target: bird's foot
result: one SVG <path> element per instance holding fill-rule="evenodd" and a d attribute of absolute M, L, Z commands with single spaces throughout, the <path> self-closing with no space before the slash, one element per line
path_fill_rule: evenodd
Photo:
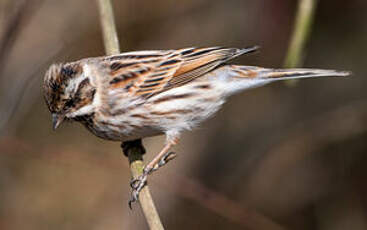
<path fill-rule="evenodd" d="M 154 166 L 149 174 L 157 170 L 165 165 L 170 161 L 174 159 L 177 155 L 175 152 L 169 152 L 165 154 L 158 163 Z"/>
<path fill-rule="evenodd" d="M 142 190 L 147 183 L 147 177 L 149 173 L 149 172 L 144 169 L 143 172 L 144 173 L 137 178 L 131 180 L 130 185 L 132 189 L 131 195 L 131 199 L 129 201 L 129 206 L 131 210 L 132 208 L 132 203 L 136 202 L 138 200 L 140 191 Z"/>
<path fill-rule="evenodd" d="M 139 194 L 144 187 L 147 183 L 147 179 L 148 175 L 157 170 L 166 164 L 177 156 L 177 154 L 173 152 L 168 152 L 170 153 L 165 154 L 162 158 L 155 166 L 151 168 L 145 167 L 143 171 L 143 174 L 138 177 L 139 178 L 133 179 L 131 180 L 130 185 L 132 189 L 131 198 L 129 201 L 129 206 L 131 210 L 132 206 L 132 203 L 136 202 L 139 198 Z"/>

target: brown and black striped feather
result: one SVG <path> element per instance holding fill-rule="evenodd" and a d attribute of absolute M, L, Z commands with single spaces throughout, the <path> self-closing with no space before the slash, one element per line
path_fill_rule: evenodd
<path fill-rule="evenodd" d="M 138 52 L 111 56 L 104 59 L 108 66 L 112 77 L 109 81 L 109 88 L 118 89 L 122 89 L 124 93 L 128 93 L 130 98 L 132 95 L 149 97 L 173 88 L 183 85 L 211 71 L 221 64 L 243 53 L 241 49 L 231 48 L 212 47 L 210 48 L 189 48 L 177 50 L 160 51 Z"/>

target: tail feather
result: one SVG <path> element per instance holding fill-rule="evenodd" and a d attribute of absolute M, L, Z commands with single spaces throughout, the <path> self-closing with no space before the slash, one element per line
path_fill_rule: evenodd
<path fill-rule="evenodd" d="M 229 96 L 247 89 L 258 87 L 275 81 L 282 80 L 299 79 L 304 78 L 327 77 L 343 77 L 351 75 L 352 72 L 331 70 L 313 69 L 274 69 L 257 67 L 253 66 L 249 66 L 227 65 L 218 70 L 217 75 L 221 81 L 217 82 L 218 87 L 222 89 L 224 93 Z"/>
<path fill-rule="evenodd" d="M 250 66 L 238 66 L 232 65 L 231 70 L 235 72 L 235 76 L 238 77 L 252 79 L 258 79 L 274 81 L 277 80 L 285 80 L 305 78 L 324 77 L 343 77 L 351 75 L 351 72 L 345 71 L 328 70 L 320 69 L 295 68 L 293 69 L 275 69 L 265 68 Z"/>

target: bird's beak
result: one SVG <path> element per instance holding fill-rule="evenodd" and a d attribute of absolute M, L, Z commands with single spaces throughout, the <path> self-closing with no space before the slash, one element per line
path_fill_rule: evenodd
<path fill-rule="evenodd" d="M 53 128 L 55 131 L 57 127 L 61 124 L 65 117 L 64 115 L 60 115 L 60 114 L 53 113 L 52 116 L 52 122 Z"/>

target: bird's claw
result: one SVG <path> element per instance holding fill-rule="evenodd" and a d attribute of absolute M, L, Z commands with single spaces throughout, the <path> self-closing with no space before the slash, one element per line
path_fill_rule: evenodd
<path fill-rule="evenodd" d="M 132 196 L 129 201 L 128 204 L 130 209 L 132 210 L 132 203 L 136 202 L 138 199 L 138 194 L 135 189 L 134 191 L 133 189 L 132 194 Z"/>
<path fill-rule="evenodd" d="M 132 203 L 136 202 L 138 200 L 140 191 L 142 190 L 147 183 L 147 175 L 149 174 L 144 168 L 143 174 L 138 177 L 139 178 L 133 179 L 131 180 L 130 185 L 132 188 L 131 196 L 132 196 L 128 203 L 131 210 L 132 208 Z"/>
<path fill-rule="evenodd" d="M 138 189 L 141 185 L 140 185 L 143 178 L 142 177 L 142 176 L 139 177 L 134 179 L 134 177 L 130 182 L 130 187 L 134 190 Z"/>

